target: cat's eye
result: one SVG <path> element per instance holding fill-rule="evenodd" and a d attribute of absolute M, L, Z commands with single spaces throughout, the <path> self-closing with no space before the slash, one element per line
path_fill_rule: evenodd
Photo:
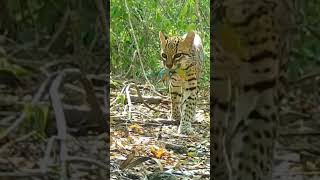
<path fill-rule="evenodd" d="M 178 53 L 174 55 L 174 59 L 180 58 L 182 55 L 181 53 Z"/>
<path fill-rule="evenodd" d="M 162 58 L 167 59 L 167 55 L 164 53 L 161 54 Z"/>

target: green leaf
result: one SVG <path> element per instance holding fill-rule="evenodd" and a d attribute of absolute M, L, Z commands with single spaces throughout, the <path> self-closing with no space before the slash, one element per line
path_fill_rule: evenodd
<path fill-rule="evenodd" d="M 181 11 L 179 17 L 180 18 L 186 17 L 188 10 L 189 4 L 190 3 L 186 2 Z"/>
<path fill-rule="evenodd" d="M 125 104 L 126 96 L 123 94 L 121 94 L 117 96 L 117 102 L 120 104 L 124 105 Z"/>
<path fill-rule="evenodd" d="M 24 124 L 24 129 L 29 131 L 30 129 L 36 131 L 40 137 L 41 138 L 47 137 L 46 136 L 46 128 L 47 126 L 49 109 L 48 106 L 42 105 L 35 105 L 27 104 L 24 109 L 24 111 L 26 114 L 26 120 Z"/>

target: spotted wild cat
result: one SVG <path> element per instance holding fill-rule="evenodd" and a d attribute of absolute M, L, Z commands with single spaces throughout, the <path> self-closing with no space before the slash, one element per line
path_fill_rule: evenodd
<path fill-rule="evenodd" d="M 202 43 L 200 36 L 194 32 L 190 32 L 182 37 L 169 37 L 165 36 L 162 32 L 159 33 L 161 48 L 161 56 L 163 63 L 165 67 L 170 73 L 169 88 L 171 96 L 171 100 L 172 104 L 171 109 L 171 118 L 179 122 L 180 122 L 178 132 L 182 134 L 188 134 L 192 133 L 191 123 L 194 119 L 196 110 L 197 98 L 199 89 L 198 82 L 200 78 L 202 69 L 202 65 L 204 60 L 204 55 Z"/>

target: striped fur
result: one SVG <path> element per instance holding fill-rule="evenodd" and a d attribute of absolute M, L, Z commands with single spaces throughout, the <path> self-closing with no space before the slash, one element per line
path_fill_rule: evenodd
<path fill-rule="evenodd" d="M 175 120 L 180 123 L 179 127 L 178 132 L 182 134 L 188 134 L 192 133 L 191 123 L 194 119 L 196 108 L 198 90 L 198 81 L 201 75 L 203 59 L 204 59 L 203 49 L 201 39 L 196 33 L 190 32 L 182 37 L 167 37 L 161 32 L 159 33 L 161 48 L 161 56 L 164 66 L 172 73 L 170 80 L 169 86 L 171 97 L 171 119 Z"/>
<path fill-rule="evenodd" d="M 214 60 L 215 71 L 213 80 L 215 101 L 214 102 L 213 138 L 215 142 L 214 146 L 215 150 L 212 165 L 214 174 L 212 176 L 217 180 L 271 180 L 273 159 L 274 144 L 277 133 L 278 119 L 278 106 L 279 102 L 278 85 L 280 76 L 281 66 L 287 59 L 286 39 L 281 28 L 284 28 L 281 18 L 287 15 L 288 11 L 284 10 L 280 4 L 283 1 L 273 0 L 226 0 L 222 2 L 223 15 L 223 23 L 227 23 L 237 34 L 246 52 L 244 52 L 245 56 L 239 57 L 233 52 L 224 52 L 219 50 L 218 46 L 215 47 Z M 281 12 L 285 14 L 280 16 L 276 12 Z"/>

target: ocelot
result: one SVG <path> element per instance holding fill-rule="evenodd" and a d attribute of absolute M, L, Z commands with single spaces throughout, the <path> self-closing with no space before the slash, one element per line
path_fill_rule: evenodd
<path fill-rule="evenodd" d="M 290 21 L 285 19 L 289 15 L 289 11 L 281 0 L 225 0 L 221 2 L 220 10 L 222 19 L 222 26 L 227 28 L 223 33 L 234 33 L 232 34 L 223 34 L 230 42 L 222 42 L 214 44 L 213 61 L 213 72 L 212 76 L 213 88 L 213 127 L 211 135 L 213 140 L 214 151 L 211 163 L 213 174 L 210 175 L 216 180 L 272 180 L 273 155 L 275 140 L 277 135 L 278 117 L 278 108 L 280 92 L 278 88 L 281 83 L 282 72 L 284 72 L 288 58 L 288 53 L 287 28 L 286 24 Z M 233 47 L 228 49 L 222 44 L 232 43 L 229 47 L 239 42 L 242 51 L 238 51 Z M 215 38 L 220 34 L 214 34 Z M 216 41 L 214 37 L 212 41 Z M 236 39 L 229 39 L 232 37 Z"/>
<path fill-rule="evenodd" d="M 197 96 L 199 88 L 198 85 L 198 81 L 200 78 L 202 69 L 202 65 L 204 60 L 204 55 L 202 43 L 201 38 L 194 32 L 190 32 L 182 37 L 169 37 L 165 36 L 161 31 L 159 34 L 160 39 L 161 51 L 161 56 L 163 63 L 165 67 L 170 73 L 169 84 L 169 88 L 171 96 L 171 119 L 181 123 L 180 124 L 178 129 L 178 133 L 185 134 L 191 134 L 192 132 L 191 124 L 195 116 L 197 100 Z"/>

